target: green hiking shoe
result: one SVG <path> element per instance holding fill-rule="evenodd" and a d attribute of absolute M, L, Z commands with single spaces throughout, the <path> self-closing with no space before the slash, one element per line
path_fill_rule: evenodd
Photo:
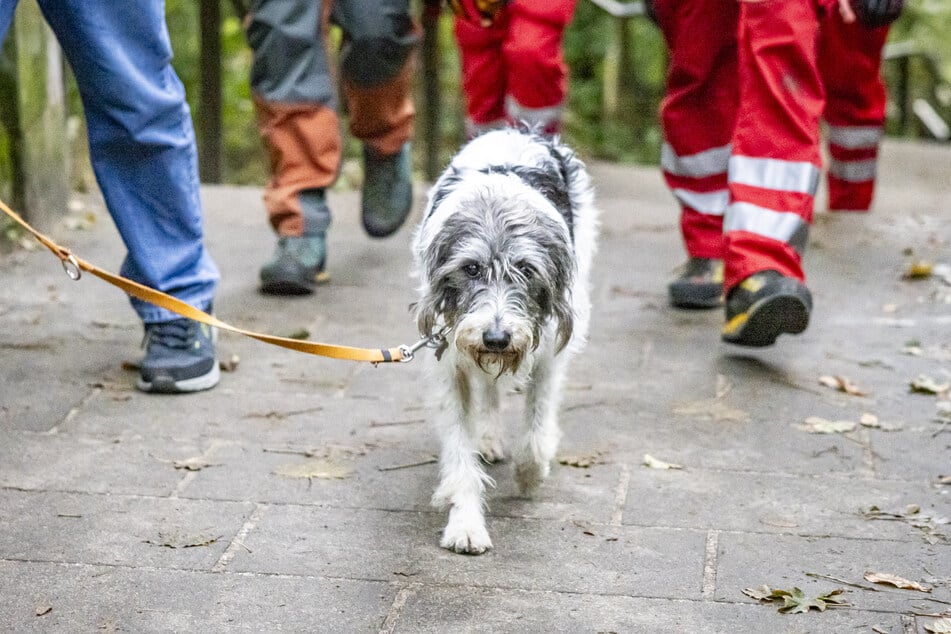
<path fill-rule="evenodd" d="M 277 295 L 302 295 L 312 293 L 318 284 L 325 282 L 330 278 L 324 270 L 326 259 L 326 238 L 324 233 L 310 236 L 280 236 L 274 255 L 260 270 L 261 293 Z"/>
<path fill-rule="evenodd" d="M 772 345 L 780 334 L 799 334 L 806 329 L 812 307 L 812 297 L 807 287 L 797 279 L 784 276 L 772 269 L 752 274 L 729 292 L 726 303 L 726 322 L 720 335 L 723 341 L 741 346 L 760 347 Z"/>
<path fill-rule="evenodd" d="M 722 260 L 705 258 L 691 257 L 685 264 L 681 273 L 668 287 L 669 292 L 670 304 L 676 308 L 695 309 L 717 308 L 722 302 L 724 265 Z"/>
<path fill-rule="evenodd" d="M 362 193 L 362 221 L 364 229 L 372 237 L 379 238 L 386 237 L 394 233 L 403 225 L 411 210 L 412 205 L 411 146 L 406 142 L 398 153 L 391 155 L 378 155 L 365 146 L 363 152 L 365 176 Z"/>

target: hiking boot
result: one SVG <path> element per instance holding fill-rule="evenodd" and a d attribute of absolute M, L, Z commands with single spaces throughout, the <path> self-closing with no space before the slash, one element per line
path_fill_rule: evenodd
<path fill-rule="evenodd" d="M 722 340 L 733 344 L 752 347 L 760 347 L 772 345 L 781 333 L 797 334 L 803 332 L 807 327 L 812 306 L 811 294 L 805 285 L 797 279 L 784 276 L 772 269 L 753 274 L 731 290 L 726 300 L 726 322 L 722 329 Z"/>
<path fill-rule="evenodd" d="M 691 257 L 684 266 L 682 273 L 668 286 L 671 305 L 677 308 L 696 309 L 716 308 L 722 303 L 723 281 L 723 261 L 718 259 Z"/>
<path fill-rule="evenodd" d="M 317 285 L 330 279 L 324 270 L 326 259 L 326 238 L 324 233 L 310 236 L 284 236 L 279 238 L 274 255 L 260 270 L 261 293 L 277 295 L 300 295 L 312 293 Z"/>
<path fill-rule="evenodd" d="M 220 376 L 219 366 L 216 356 L 216 334 L 213 328 L 189 319 L 182 318 L 166 322 L 145 324 L 145 336 L 143 344 L 147 351 L 140 367 L 140 378 L 136 386 L 144 392 L 161 393 L 186 393 L 210 389 L 218 383 Z"/>
<path fill-rule="evenodd" d="M 365 176 L 362 191 L 362 221 L 364 229 L 372 237 L 380 238 L 389 236 L 400 228 L 408 216 L 412 206 L 411 148 L 409 143 L 405 143 L 398 153 L 391 155 L 379 155 L 365 146 L 363 151 Z"/>

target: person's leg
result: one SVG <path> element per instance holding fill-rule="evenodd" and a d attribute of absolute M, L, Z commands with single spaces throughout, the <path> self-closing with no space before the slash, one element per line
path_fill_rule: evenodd
<path fill-rule="evenodd" d="M 735 344 L 756 346 L 771 345 L 780 333 L 799 333 L 807 327 L 812 298 L 805 286 L 801 259 L 805 248 L 821 164 L 819 149 L 819 118 L 824 105 L 824 95 L 817 68 L 818 4 L 817 0 L 741 0 L 738 38 L 739 102 L 728 175 L 731 199 L 724 221 L 725 267 L 724 286 L 727 291 L 727 322 L 723 329 L 723 339 Z"/>
<path fill-rule="evenodd" d="M 873 198 L 879 143 L 884 133 L 886 91 L 880 72 L 882 50 L 888 35 L 889 26 L 869 29 L 858 22 L 846 24 L 837 13 L 831 13 L 823 22 L 820 35 L 819 66 L 827 96 L 824 118 L 828 126 L 828 139 L 831 158 L 828 168 L 829 209 L 835 211 L 868 211 Z"/>
<path fill-rule="evenodd" d="M 562 41 L 564 31 L 573 15 L 576 0 L 523 0 L 508 6 L 505 11 L 510 16 L 502 48 L 505 67 L 505 85 L 507 90 L 505 106 L 507 118 L 512 121 L 523 122 L 545 134 L 556 134 L 560 131 L 568 84 L 568 70 L 563 58 Z"/>
<path fill-rule="evenodd" d="M 337 178 L 342 154 L 342 143 L 336 111 L 336 92 L 325 46 L 330 6 L 318 0 L 255 0 L 250 10 L 246 36 L 252 49 L 251 88 L 260 132 L 270 160 L 271 176 L 265 188 L 264 199 L 270 222 L 278 237 L 278 245 L 273 257 L 261 268 L 261 291 L 273 294 L 303 294 L 312 292 L 316 284 L 325 279 L 326 232 L 331 222 L 331 215 L 325 201 L 325 189 Z"/>
<path fill-rule="evenodd" d="M 661 156 L 661 167 L 665 181 L 681 206 L 681 230 L 689 260 L 682 273 L 669 287 L 671 305 L 686 308 L 711 308 L 720 305 L 722 296 L 723 218 L 729 200 L 727 169 L 738 96 L 736 36 L 738 9 L 735 3 L 724 3 L 719 0 L 656 0 L 655 15 L 668 47 L 669 57 L 666 92 L 661 104 L 661 121 L 664 138 Z"/>
<path fill-rule="evenodd" d="M 182 84 L 170 64 L 172 53 L 164 18 L 164 3 L 160 0 L 130 4 L 96 0 L 40 0 L 40 7 L 58 39 L 76 77 L 87 120 L 92 165 L 109 210 L 129 251 L 120 272 L 130 279 L 168 293 L 200 309 L 210 308 L 220 275 L 204 245 L 195 138 Z M 134 298 L 131 303 L 146 325 L 182 323 L 182 332 L 149 348 L 142 368 L 143 382 L 140 387 L 157 391 L 189 391 L 213 386 L 217 381 L 217 363 L 208 331 L 168 311 Z M 188 352 L 177 353 L 175 345 L 183 340 L 188 346 L 197 341 L 193 363 L 188 361 Z"/>
<path fill-rule="evenodd" d="M 507 31 L 508 12 L 503 10 L 492 25 L 485 26 L 457 16 L 454 21 L 454 31 L 459 50 L 461 65 L 461 81 L 466 110 L 465 125 L 467 138 L 471 139 L 485 132 L 503 127 L 509 124 L 505 108 L 506 80 L 508 74 L 502 54 L 502 42 Z"/>
<path fill-rule="evenodd" d="M 335 0 L 332 18 L 344 30 L 344 42 L 340 64 L 342 83 L 348 106 L 350 132 L 364 143 L 365 180 L 362 193 L 362 220 L 364 228 L 371 237 L 386 237 L 397 231 L 404 223 L 412 207 L 412 156 L 410 144 L 415 113 L 412 97 L 413 78 L 416 65 L 416 48 L 422 31 L 412 18 L 408 0 Z"/>
<path fill-rule="evenodd" d="M 0 3 L 0 44 L 1 46 L 11 25 L 16 8 L 18 4 L 18 0 L 5 0 Z"/>

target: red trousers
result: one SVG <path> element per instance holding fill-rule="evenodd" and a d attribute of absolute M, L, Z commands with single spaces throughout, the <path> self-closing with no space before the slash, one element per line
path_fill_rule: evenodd
<path fill-rule="evenodd" d="M 563 58 L 561 46 L 564 31 L 572 17 L 576 0 L 519 0 L 504 7 L 489 27 L 460 17 L 455 18 L 455 33 L 460 52 L 462 69 L 462 86 L 465 97 L 467 134 L 470 138 L 484 131 L 510 123 L 520 121 L 536 126 L 543 132 L 554 133 L 559 130 L 567 92 L 567 68 Z"/>
<path fill-rule="evenodd" d="M 688 253 L 695 257 L 724 257 L 727 290 L 754 272 L 769 269 L 804 280 L 801 263 L 821 168 L 819 120 L 824 117 L 828 123 L 832 160 L 829 167 L 830 209 L 867 209 L 871 201 L 876 154 L 884 118 L 885 92 L 879 73 L 881 51 L 888 28 L 869 30 L 857 25 L 845 25 L 827 0 L 768 0 L 738 3 L 738 13 L 726 11 L 719 0 L 657 0 L 657 18 L 671 51 L 667 93 L 661 111 L 665 140 L 662 156 L 663 175 L 682 207 L 681 225 Z"/>

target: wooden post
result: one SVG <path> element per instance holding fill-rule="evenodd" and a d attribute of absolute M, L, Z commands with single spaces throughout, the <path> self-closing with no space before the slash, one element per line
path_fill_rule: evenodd
<path fill-rule="evenodd" d="M 35 0 L 22 0 L 4 46 L 3 74 L 0 84 L 3 88 L 0 111 L 9 140 L 11 171 L 11 206 L 39 228 L 46 231 L 66 212 L 68 197 L 65 103 L 62 55 L 54 36 L 45 23 Z"/>
<path fill-rule="evenodd" d="M 199 69 L 200 81 L 199 106 L 197 115 L 199 163 L 199 171 L 202 182 L 213 183 L 221 183 L 222 121 L 222 86 L 220 33 L 221 13 L 219 0 L 201 0 L 199 10 L 200 36 L 200 52 Z"/>

